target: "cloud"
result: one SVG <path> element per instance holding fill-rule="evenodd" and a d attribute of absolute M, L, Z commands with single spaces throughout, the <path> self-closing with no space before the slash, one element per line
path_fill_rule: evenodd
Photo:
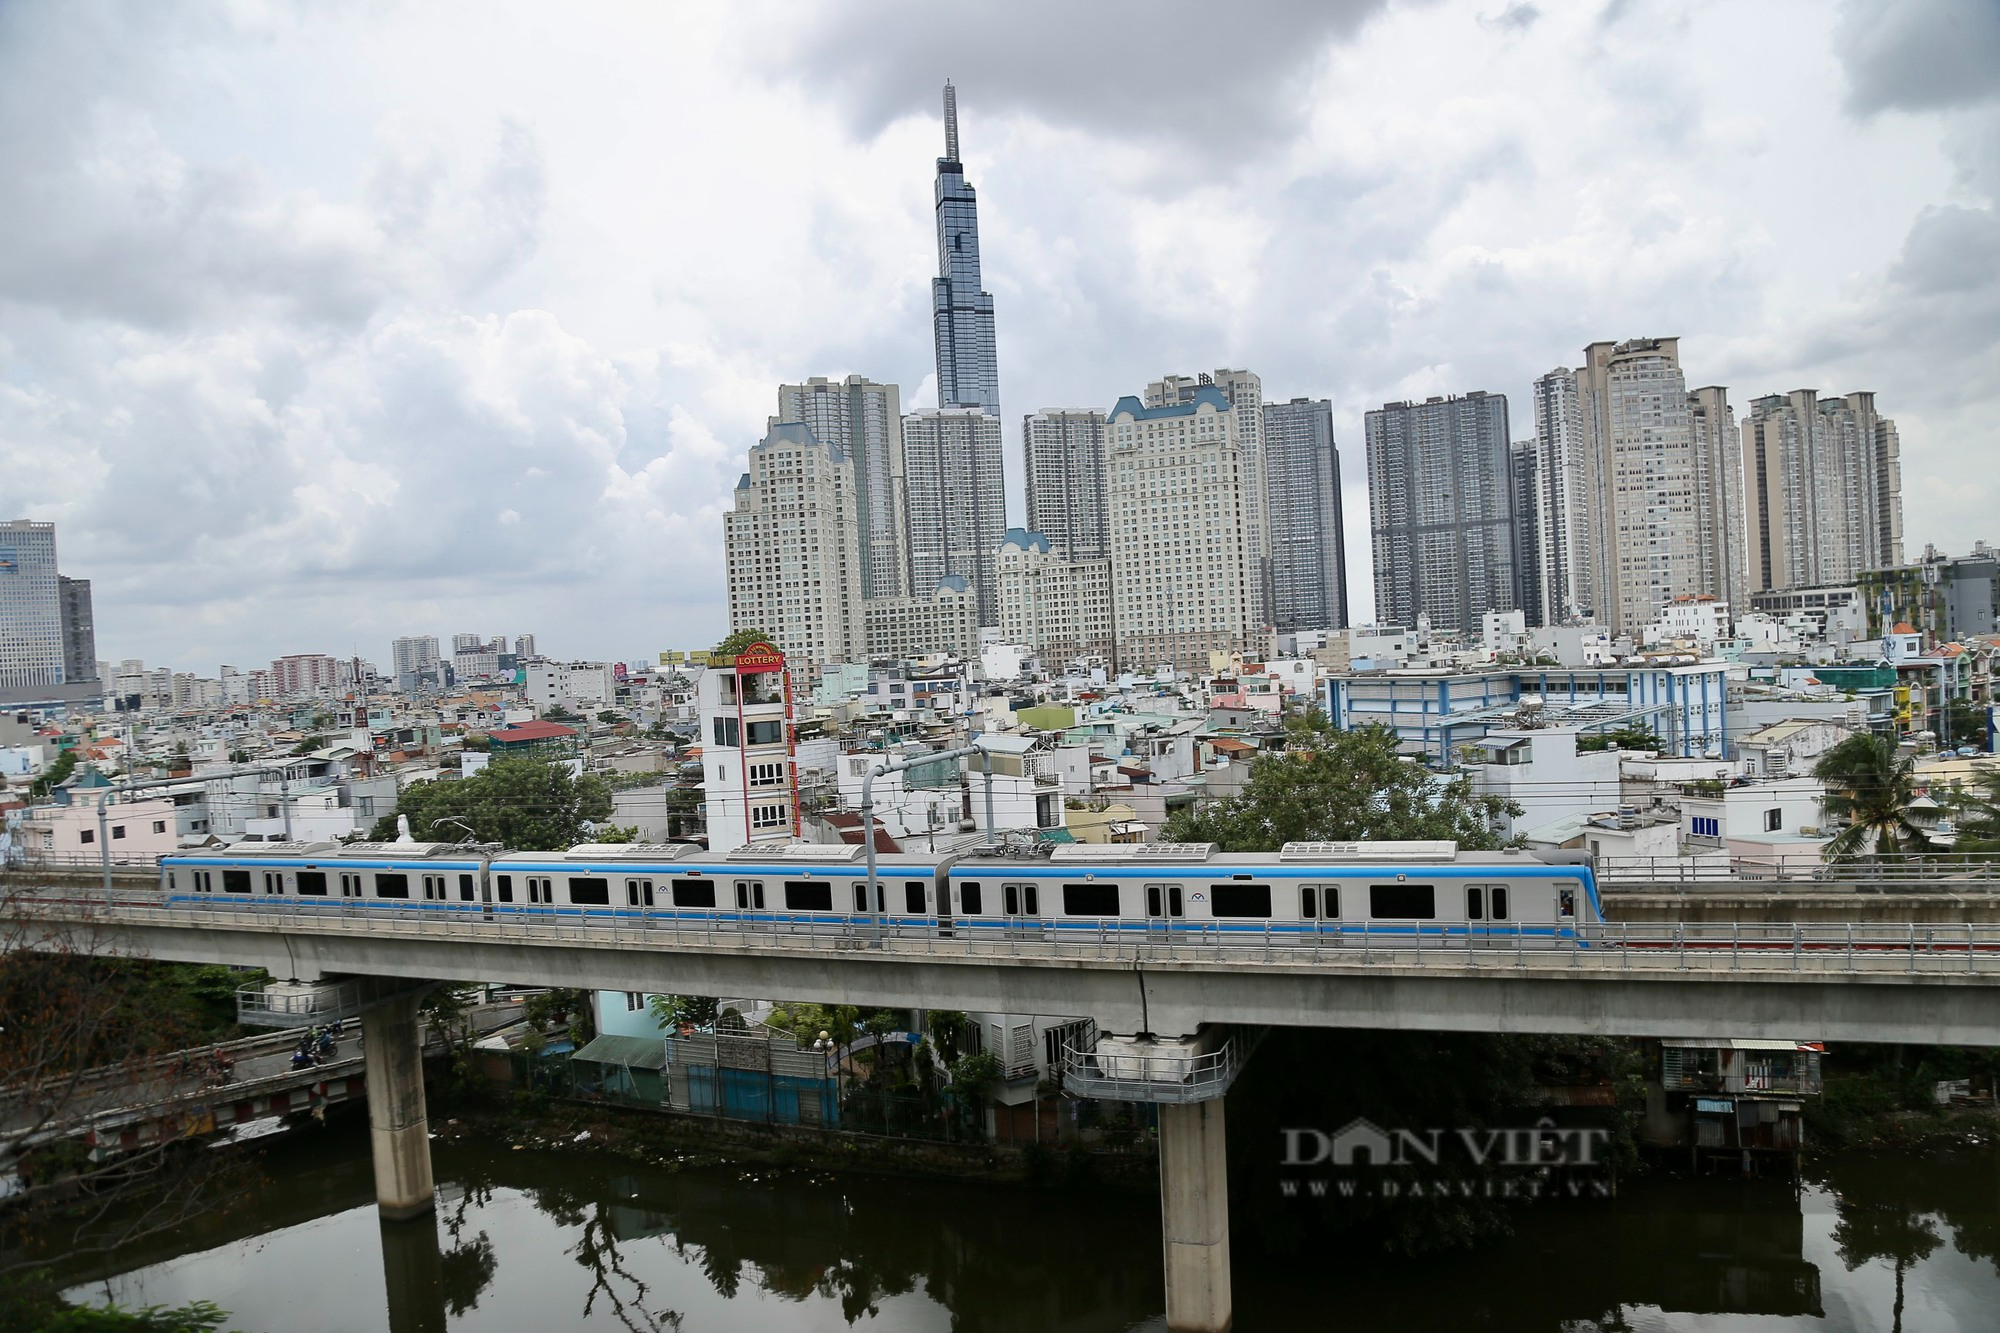
<path fill-rule="evenodd" d="M 1848 107 L 1864 116 L 1887 110 L 1922 111 L 1977 104 L 2000 98 L 2000 7 L 1991 0 L 1894 0 L 1893 4 L 1851 0 L 1843 6 L 1837 46 L 1849 82 Z"/>

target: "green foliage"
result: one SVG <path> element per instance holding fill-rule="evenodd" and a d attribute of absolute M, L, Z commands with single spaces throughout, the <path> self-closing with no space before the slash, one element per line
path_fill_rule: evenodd
<path fill-rule="evenodd" d="M 611 789 L 602 779 L 588 774 L 573 779 L 565 766 L 533 758 L 498 759 L 469 779 L 422 781 L 402 790 L 398 811 L 408 817 L 416 836 L 454 842 L 461 832 L 454 824 L 432 827 L 445 818 L 460 820 L 472 830 L 475 841 L 498 843 L 511 850 L 562 850 L 587 840 L 583 824 L 604 822 L 612 813 Z M 387 842 L 396 838 L 396 818 L 392 815 L 379 819 L 370 836 Z"/>
<path fill-rule="evenodd" d="M 206 1300 L 178 1307 L 148 1306 L 134 1311 L 114 1307 L 74 1306 L 60 1300 L 39 1303 L 39 1308 L 12 1305 L 0 1296 L 0 1310 L 9 1316 L 6 1326 L 15 1333 L 211 1333 L 221 1327 L 229 1313 Z"/>
<path fill-rule="evenodd" d="M 599 825 L 590 831 L 590 841 L 603 844 L 625 844 L 639 841 L 640 831 L 638 826 Z"/>
<path fill-rule="evenodd" d="M 1870 734 L 1852 735 L 1822 754 L 1813 772 L 1826 786 L 1825 809 L 1829 817 L 1847 824 L 1826 846 L 1823 855 L 1829 861 L 1875 858 L 1932 850 L 1933 845 L 1924 830 L 1910 819 L 1909 808 L 1915 797 L 1915 767 L 1913 757 L 1898 759 L 1890 739 Z"/>
<path fill-rule="evenodd" d="M 1664 744 L 1659 737 L 1647 728 L 1629 726 L 1609 731 L 1578 736 L 1576 748 L 1581 753 L 1606 751 L 1615 743 L 1620 750 L 1663 751 Z"/>
<path fill-rule="evenodd" d="M 960 1056 L 969 1024 L 964 1012 L 949 1010 L 930 1010 L 925 1018 L 930 1038 L 935 1042 L 940 1056 L 948 1066 Z"/>
<path fill-rule="evenodd" d="M 490 751 L 491 745 L 491 737 L 484 733 L 468 733 L 461 738 L 460 745 L 460 750 L 483 753 Z"/>
<path fill-rule="evenodd" d="M 769 1025 L 792 1032 L 802 1045 L 809 1045 L 825 1030 L 836 1045 L 845 1046 L 854 1040 L 859 1030 L 861 1011 L 853 1006 L 825 1006 L 805 1001 L 786 1001 L 773 1010 Z"/>
<path fill-rule="evenodd" d="M 577 989 L 555 989 L 531 997 L 524 1003 L 524 1018 L 537 1033 L 561 1033 L 579 1048 L 596 1035 L 590 991 Z"/>
<path fill-rule="evenodd" d="M 719 642 L 711 652 L 711 660 L 717 657 L 731 658 L 753 645 L 762 642 L 771 642 L 771 636 L 765 630 L 752 628 L 737 631 L 727 636 Z"/>
<path fill-rule="evenodd" d="M 441 1090 L 447 1102 L 479 1098 L 488 1091 L 486 1078 L 473 1054 L 477 1031 L 470 1011 L 479 994 L 476 987 L 443 985 L 426 992 L 418 1006 L 422 1019 L 443 1041 L 451 1059 Z"/>
<path fill-rule="evenodd" d="M 1468 776 L 1436 776 L 1401 755 L 1394 731 L 1375 725 L 1349 731 L 1335 730 L 1319 710 L 1286 720 L 1287 749 L 1257 758 L 1243 793 L 1171 817 L 1162 830 L 1163 842 L 1212 842 L 1229 852 L 1275 851 L 1287 841 L 1451 840 L 1466 848 L 1497 848 L 1502 841 L 1494 827 L 1502 814 L 1521 814 L 1520 807 L 1499 797 L 1474 793 Z"/>
<path fill-rule="evenodd" d="M 597 714 L 596 721 L 609 725 L 614 725 L 624 720 L 621 714 L 607 709 Z"/>
<path fill-rule="evenodd" d="M 37 800 L 46 800 L 57 786 L 68 779 L 74 772 L 79 762 L 76 749 L 64 750 L 31 787 L 31 796 Z"/>
<path fill-rule="evenodd" d="M 949 1064 L 953 1092 L 970 1107 L 978 1108 L 983 1105 L 1002 1076 L 1003 1069 L 996 1057 L 984 1052 L 962 1056 Z"/>
<path fill-rule="evenodd" d="M 661 1024 L 674 1027 L 687 1026 L 703 1029 L 711 1028 L 718 1018 L 719 1004 L 717 998 L 702 996 L 658 994 L 652 996 L 649 1002 L 650 1011 Z"/>
<path fill-rule="evenodd" d="M 1952 805 L 1958 831 L 1955 850 L 1959 852 L 1989 854 L 2000 853 L 2000 769 L 1986 768 L 1977 773 L 1969 790 L 1953 798 Z"/>
<path fill-rule="evenodd" d="M 543 712 L 542 717 L 545 720 L 563 723 L 577 722 L 583 720 L 581 716 L 573 712 L 562 705 L 558 704 L 552 706 Z"/>
<path fill-rule="evenodd" d="M 291 753 L 296 757 L 302 757 L 326 746 L 328 742 L 328 736 L 321 734 L 314 734 L 302 738 Z"/>
<path fill-rule="evenodd" d="M 229 762 L 233 765 L 242 765 L 250 762 L 251 756 L 247 749 L 237 748 L 229 752 Z"/>

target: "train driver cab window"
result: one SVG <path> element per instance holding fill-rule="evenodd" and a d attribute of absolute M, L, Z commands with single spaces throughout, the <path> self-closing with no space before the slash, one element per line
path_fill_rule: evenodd
<path fill-rule="evenodd" d="M 1574 918 L 1576 911 L 1576 889 L 1572 887 L 1566 887 L 1559 890 L 1558 899 L 1558 913 L 1560 918 L 1567 919 Z"/>
<path fill-rule="evenodd" d="M 919 881 L 907 881 L 905 888 L 905 912 L 910 915 L 924 915 L 927 909 L 926 883 Z"/>
<path fill-rule="evenodd" d="M 327 877 L 325 872 L 302 870 L 296 875 L 297 893 L 302 896 L 324 897 L 328 895 Z"/>
<path fill-rule="evenodd" d="M 983 912 L 981 883 L 975 881 L 965 881 L 960 884 L 959 889 L 961 914 L 978 915 Z"/>

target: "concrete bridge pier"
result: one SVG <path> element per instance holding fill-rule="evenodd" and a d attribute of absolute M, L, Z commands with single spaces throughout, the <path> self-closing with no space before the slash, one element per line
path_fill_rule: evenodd
<path fill-rule="evenodd" d="M 437 1220 L 434 1211 L 401 1221 L 381 1220 L 380 1227 L 389 1333 L 447 1333 L 448 1320 L 443 1288 L 443 1272 Z"/>
<path fill-rule="evenodd" d="M 424 1087 L 418 997 L 413 994 L 393 998 L 361 1013 L 365 1047 L 365 1071 L 376 1190 L 380 1215 L 385 1221 L 401 1221 L 428 1213 L 434 1208 L 434 1188 Z"/>
<path fill-rule="evenodd" d="M 1233 1321 L 1229 1236 L 1224 1101 L 1218 1098 L 1198 1102 L 1160 1105 L 1158 1151 L 1162 1201 L 1167 1327 L 1175 1333 L 1227 1333 Z"/>

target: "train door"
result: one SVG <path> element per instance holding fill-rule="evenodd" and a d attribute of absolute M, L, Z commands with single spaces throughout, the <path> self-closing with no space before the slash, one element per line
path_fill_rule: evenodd
<path fill-rule="evenodd" d="M 1030 881 L 1004 882 L 1002 886 L 1002 907 L 1005 920 L 1004 932 L 1008 938 L 1041 938 L 1044 933 L 1044 924 L 1041 918 L 1038 885 Z"/>
<path fill-rule="evenodd" d="M 479 872 L 478 879 L 482 916 L 490 920 L 494 914 L 494 904 L 492 874 L 488 871 L 483 869 Z"/>
<path fill-rule="evenodd" d="M 645 910 L 653 908 L 655 901 L 654 881 L 650 879 L 627 879 L 626 884 L 627 907 Z"/>
<path fill-rule="evenodd" d="M 1164 940 L 1170 937 L 1177 922 L 1183 915 L 1183 890 L 1180 883 L 1146 883 L 1143 892 L 1146 914 L 1146 935 L 1149 940 Z"/>
<path fill-rule="evenodd" d="M 933 891 L 935 896 L 938 933 L 940 938 L 950 939 L 955 937 L 955 933 L 952 900 L 952 886 L 947 875 L 939 875 L 933 882 Z"/>
<path fill-rule="evenodd" d="M 756 919 L 763 913 L 765 906 L 764 884 L 762 880 L 736 880 L 735 885 L 736 904 L 739 924 L 744 929 L 760 930 L 768 928 L 769 922 Z"/>
<path fill-rule="evenodd" d="M 1301 937 L 1305 939 L 1319 939 L 1325 942 L 1337 942 L 1340 932 L 1341 917 L 1340 892 L 1338 884 L 1303 884 L 1299 890 L 1299 916 Z"/>
<path fill-rule="evenodd" d="M 1515 947 L 1518 924 L 1513 916 L 1515 906 L 1509 885 L 1502 883 L 1473 883 L 1466 886 L 1464 907 L 1468 947 Z"/>

